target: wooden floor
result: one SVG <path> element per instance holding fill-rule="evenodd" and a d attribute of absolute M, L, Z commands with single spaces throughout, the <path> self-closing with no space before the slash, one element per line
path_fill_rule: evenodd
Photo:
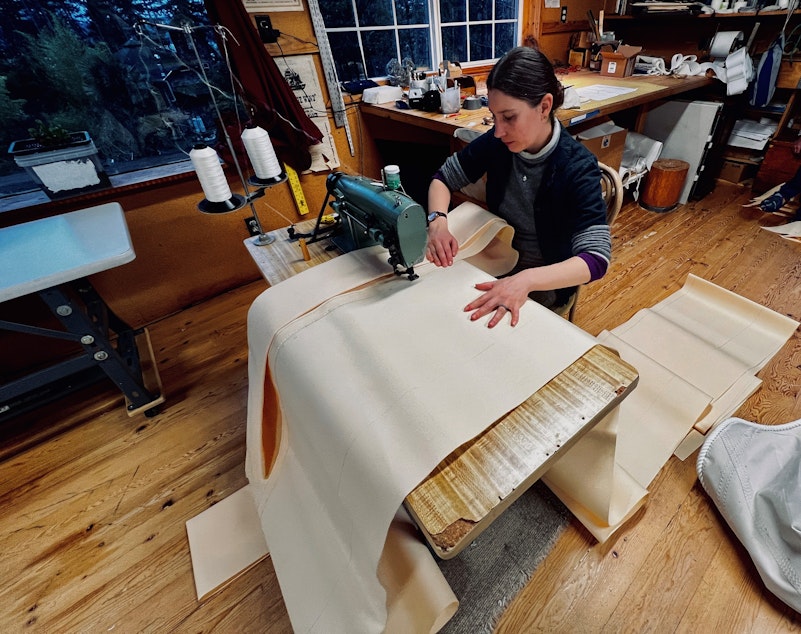
<path fill-rule="evenodd" d="M 154 324 L 149 328 L 167 395 L 162 414 L 129 419 L 115 390 L 98 386 L 43 408 L 2 430 L 0 446 L 0 632 L 291 632 L 288 620 L 269 558 L 201 604 L 195 598 L 185 521 L 244 486 L 245 412 L 247 381 L 246 310 L 264 286 L 258 282 Z M 498 625 L 498 632 L 766 632 L 801 631 L 801 617 L 766 593 L 744 549 L 738 545 L 697 483 L 693 457 L 682 464 L 673 457 L 654 482 L 647 506 L 610 542 L 600 547 L 576 521 L 567 529 L 526 588 L 513 601 Z M 616 325 L 679 289 L 690 272 L 796 319 L 801 319 L 801 244 L 786 241 L 739 217 L 739 205 L 749 193 L 735 186 L 721 186 L 706 199 L 667 214 L 648 213 L 632 203 L 623 208 L 614 231 L 615 261 L 605 279 L 584 288 L 576 321 L 593 335 Z M 797 334 L 760 374 L 765 384 L 738 412 L 738 416 L 764 423 L 782 423 L 801 418 L 801 335 Z"/>

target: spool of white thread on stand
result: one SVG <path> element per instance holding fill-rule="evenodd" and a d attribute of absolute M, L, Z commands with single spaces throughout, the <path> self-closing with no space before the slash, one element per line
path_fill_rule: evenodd
<path fill-rule="evenodd" d="M 269 136 L 268 132 L 256 124 L 248 124 L 243 132 L 241 137 L 255 174 L 249 178 L 248 182 L 253 185 L 262 187 L 275 185 L 286 180 L 286 175 L 277 157 Z"/>
<path fill-rule="evenodd" d="M 194 167 L 204 193 L 205 198 L 197 205 L 201 212 L 213 214 L 218 213 L 226 213 L 241 208 L 245 203 L 245 199 L 241 196 L 232 193 L 229 186 L 216 151 L 206 145 L 197 145 L 190 152 L 190 159 Z"/>

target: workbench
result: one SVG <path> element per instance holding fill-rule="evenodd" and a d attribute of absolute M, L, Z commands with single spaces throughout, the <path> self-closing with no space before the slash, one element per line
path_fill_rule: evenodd
<path fill-rule="evenodd" d="M 600 76 L 597 72 L 582 70 L 559 77 L 563 84 L 577 89 L 598 84 L 615 87 L 634 88 L 632 92 L 599 101 L 590 101 L 575 109 L 560 108 L 555 115 L 566 128 L 624 110 L 637 109 L 637 122 L 633 130 L 638 131 L 648 110 L 669 98 L 711 85 L 716 81 L 702 76 L 683 77 L 648 75 L 638 75 L 622 78 Z M 374 118 L 381 120 L 385 125 L 371 126 L 371 131 L 375 137 L 390 140 L 401 140 L 409 138 L 391 124 L 404 124 L 451 138 L 456 129 L 466 127 L 485 132 L 493 126 L 483 121 L 492 115 L 487 107 L 469 111 L 463 109 L 458 113 L 446 115 L 436 112 L 398 108 L 394 102 L 382 104 L 369 104 L 362 102 L 359 108 L 367 120 Z"/>
<path fill-rule="evenodd" d="M 39 337 L 74 342 L 81 352 L 0 385 L 0 417 L 10 417 L 105 376 L 111 379 L 125 395 L 128 415 L 155 413 L 155 408 L 164 401 L 146 329 L 133 329 L 111 310 L 88 280 L 88 276 L 128 263 L 135 258 L 123 211 L 117 202 L 102 205 L 7 227 L 0 230 L 0 303 L 36 293 L 62 325 L 60 330 L 0 319 L 0 330 Z"/>
<path fill-rule="evenodd" d="M 609 349 L 599 345 L 590 349 L 515 409 L 497 421 L 477 437 L 455 450 L 418 486 L 406 498 L 405 505 L 434 552 L 443 559 L 454 557 L 539 478 L 559 456 L 620 403 L 637 384 L 638 372 Z M 266 246 L 258 246 L 251 237 L 244 243 L 266 280 L 273 285 L 340 255 L 340 251 L 326 238 L 308 245 L 309 259 L 305 261 L 297 240 L 290 240 L 286 229 L 270 232 L 275 241 Z M 297 232 L 310 232 L 315 221 L 311 220 L 296 225 Z M 481 517 L 478 522 L 466 518 Z"/>

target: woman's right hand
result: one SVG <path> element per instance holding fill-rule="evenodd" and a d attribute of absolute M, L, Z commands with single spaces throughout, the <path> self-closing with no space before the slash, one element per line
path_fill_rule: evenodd
<path fill-rule="evenodd" d="M 426 258 L 437 266 L 451 266 L 458 251 L 458 242 L 448 229 L 447 218 L 438 217 L 429 224 L 428 233 L 428 241 L 426 249 Z"/>

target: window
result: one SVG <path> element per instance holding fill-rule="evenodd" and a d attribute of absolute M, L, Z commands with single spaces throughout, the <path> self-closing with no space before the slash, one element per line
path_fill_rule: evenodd
<path fill-rule="evenodd" d="M 517 0 L 320 0 L 320 6 L 340 80 L 348 81 L 389 75 L 388 64 L 393 60 L 403 62 L 408 59 L 418 68 L 436 68 L 442 60 L 472 63 L 490 62 L 515 46 L 519 38 L 519 4 Z"/>
<path fill-rule="evenodd" d="M 189 171 L 188 152 L 197 141 L 213 144 L 216 139 L 216 116 L 200 69 L 201 65 L 212 85 L 230 90 L 230 80 L 211 27 L 193 29 L 194 49 L 184 31 L 159 28 L 140 23 L 198 26 L 209 25 L 202 0 L 181 0 L 170 2 L 141 0 L 0 0 L 4 17 L 0 31 L 0 198 L 38 188 L 37 184 L 6 150 L 15 141 L 31 137 L 34 130 L 56 133 L 86 131 L 99 152 L 100 161 L 112 183 L 132 173 L 157 167 L 170 171 Z M 167 174 L 158 173 L 145 180 Z"/>

